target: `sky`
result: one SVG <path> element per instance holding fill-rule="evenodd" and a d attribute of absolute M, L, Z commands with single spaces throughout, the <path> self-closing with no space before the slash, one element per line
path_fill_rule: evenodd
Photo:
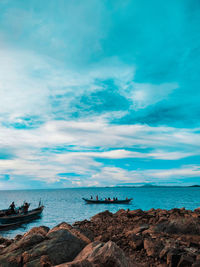
<path fill-rule="evenodd" d="M 170 0 L 166 1 L 154 0 L 41 0 L 0 0 L 0 190 L 15 189 L 109 186 L 137 186 L 143 184 L 166 185 L 187 185 L 200 184 L 200 30 L 200 2 L 196 0 Z"/>

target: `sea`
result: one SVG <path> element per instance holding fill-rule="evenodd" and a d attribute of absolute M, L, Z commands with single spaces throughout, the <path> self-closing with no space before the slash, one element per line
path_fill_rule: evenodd
<path fill-rule="evenodd" d="M 121 209 L 128 209 L 133 210 L 137 209 L 148 210 L 152 208 L 168 209 L 185 207 L 187 209 L 193 210 L 196 208 L 200 207 L 200 187 L 111 187 L 107 188 L 82 188 L 60 189 L 32 190 L 0 191 L 0 209 L 8 208 L 13 200 L 17 206 L 22 205 L 24 201 L 31 202 L 30 209 L 37 208 L 40 199 L 45 207 L 41 218 L 20 226 L 19 228 L 0 232 L 0 235 L 5 237 L 12 238 L 19 234 L 23 234 L 33 227 L 43 225 L 47 226 L 51 228 L 62 222 L 66 222 L 72 224 L 77 221 L 88 219 L 88 220 L 97 213 L 107 210 L 114 213 Z M 118 199 L 133 198 L 132 202 L 129 204 L 87 204 L 81 199 L 84 198 L 96 197 L 97 194 L 100 199 L 117 197 Z"/>

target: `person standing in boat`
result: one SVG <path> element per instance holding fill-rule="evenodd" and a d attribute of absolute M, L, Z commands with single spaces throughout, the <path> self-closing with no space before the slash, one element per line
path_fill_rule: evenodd
<path fill-rule="evenodd" d="M 98 202 L 98 195 L 96 195 L 96 199 Z"/>
<path fill-rule="evenodd" d="M 28 212 L 28 207 L 29 209 L 30 203 L 29 205 L 26 201 L 23 206 L 23 212 L 26 213 Z"/>
<path fill-rule="evenodd" d="M 15 213 L 15 205 L 14 201 L 13 201 L 10 206 L 9 206 L 12 213 Z"/>

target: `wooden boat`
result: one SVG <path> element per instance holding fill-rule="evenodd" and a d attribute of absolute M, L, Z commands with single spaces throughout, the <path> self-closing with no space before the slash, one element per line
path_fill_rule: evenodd
<path fill-rule="evenodd" d="M 5 231 L 11 229 L 15 229 L 17 228 L 22 224 L 26 222 L 21 222 L 20 224 L 19 222 L 17 223 L 4 224 L 0 224 L 0 231 Z"/>
<path fill-rule="evenodd" d="M 34 209 L 31 210 L 25 213 L 19 213 L 8 215 L 1 215 L 0 218 L 1 227 L 0 228 L 5 226 L 7 223 L 7 225 L 14 224 L 23 223 L 23 222 L 32 220 L 41 216 L 41 214 L 44 208 L 44 206 L 39 206 L 38 208 Z"/>
<path fill-rule="evenodd" d="M 28 218 L 23 220 L 24 221 L 19 222 L 15 222 L 4 224 L 0 224 L 0 232 L 3 231 L 13 230 L 18 228 L 22 225 L 26 224 L 35 220 L 37 220 L 41 217 L 37 216 L 39 217 L 31 218 L 32 219 Z"/>
<path fill-rule="evenodd" d="M 7 215 L 13 214 L 12 213 L 10 208 L 7 209 L 4 209 L 0 210 L 0 217 Z M 15 212 L 18 213 L 21 208 L 22 210 L 23 206 L 24 205 L 17 207 L 15 207 Z M 39 206 L 42 206 L 40 204 L 39 202 Z"/>
<path fill-rule="evenodd" d="M 86 203 L 91 204 L 129 204 L 131 202 L 132 198 L 123 200 L 98 200 L 90 199 L 82 198 Z"/>

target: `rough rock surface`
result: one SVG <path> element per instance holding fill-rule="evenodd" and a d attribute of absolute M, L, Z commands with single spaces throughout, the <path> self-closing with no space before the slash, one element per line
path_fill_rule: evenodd
<path fill-rule="evenodd" d="M 85 266 L 96 266 L 102 267 L 109 266 L 122 267 L 126 266 L 128 267 L 132 267 L 136 266 L 126 257 L 124 253 L 114 242 L 110 241 L 106 243 L 96 241 L 92 243 L 91 243 L 84 248 L 74 260 L 75 261 L 67 263 L 59 265 L 55 266 L 57 267 L 61 267 L 80 266 L 84 266 L 86 265 L 84 264 L 89 264 Z"/>
<path fill-rule="evenodd" d="M 72 261 L 81 250 L 91 241 L 86 237 L 82 235 L 79 231 L 75 229 L 71 226 L 66 223 L 63 223 L 50 230 L 44 227 L 40 227 L 34 228 L 22 236 L 20 240 L 15 240 L 8 246 L 0 250 L 0 266 L 11 267 L 25 266 L 29 267 L 34 266 L 50 266 L 62 263 L 68 261 Z"/>
<path fill-rule="evenodd" d="M 162 210 L 160 209 L 152 209 L 148 211 L 136 210 L 119 210 L 117 213 L 113 214 L 108 211 L 103 212 L 92 217 L 90 221 L 76 222 L 73 226 L 82 231 L 86 230 L 93 232 L 95 241 L 106 242 L 110 240 L 116 243 L 125 253 L 129 257 L 135 262 L 144 266 L 197 266 L 200 261 L 200 208 L 194 211 L 183 209 Z"/>
<path fill-rule="evenodd" d="M 39 227 L 35 227 L 22 236 L 18 235 L 13 239 L 7 239 L 0 236 L 0 267 L 47 267 L 59 265 L 69 267 L 86 267 L 127 266 L 162 267 L 169 266 L 173 267 L 190 266 L 200 266 L 200 208 L 193 211 L 182 208 L 169 210 L 153 209 L 148 211 L 136 210 L 120 210 L 114 214 L 108 211 L 103 212 L 92 217 L 90 221 L 86 220 L 76 223 L 72 226 L 66 223 L 62 223 L 51 229 L 43 226 Z"/>

